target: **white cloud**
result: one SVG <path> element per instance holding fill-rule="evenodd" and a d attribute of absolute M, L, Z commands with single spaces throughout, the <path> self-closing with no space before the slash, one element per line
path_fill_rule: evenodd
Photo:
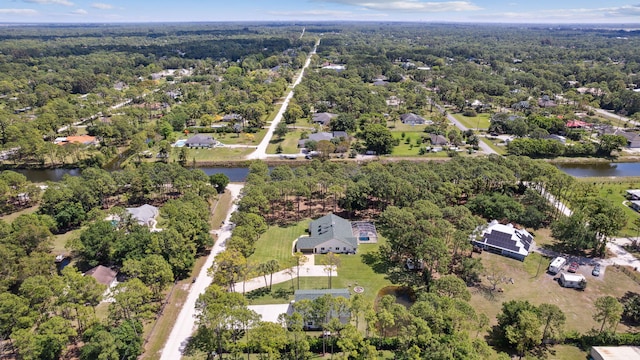
<path fill-rule="evenodd" d="M 318 2 L 329 2 L 362 7 L 370 10 L 385 11 L 414 12 L 434 13 L 439 12 L 451 12 L 472 11 L 481 10 L 482 8 L 468 1 L 446 1 L 442 2 L 434 1 L 406 0 L 389 1 L 383 0 L 315 0 Z"/>
<path fill-rule="evenodd" d="M 109 4 L 103 3 L 94 3 L 91 5 L 93 8 L 105 10 L 112 9 L 113 9 L 113 6 Z"/>
<path fill-rule="evenodd" d="M 591 8 L 553 9 L 545 10 L 541 10 L 533 12 L 510 12 L 487 14 L 482 15 L 481 17 L 493 19 L 542 22 L 572 22 L 574 23 L 596 21 L 602 21 L 612 18 L 623 18 L 636 19 L 640 14 L 640 5 L 622 5 L 624 6 L 613 7 Z"/>
<path fill-rule="evenodd" d="M 33 3 L 45 5 L 56 4 L 56 5 L 73 6 L 74 4 L 68 0 L 22 0 L 29 3 Z"/>
<path fill-rule="evenodd" d="M 71 11 L 71 14 L 76 15 L 86 15 L 89 13 L 86 10 L 82 9 L 77 9 L 73 11 Z"/>
<path fill-rule="evenodd" d="M 6 14 L 25 15 L 35 15 L 39 13 L 36 10 L 32 9 L 6 9 L 0 8 L 0 14 Z"/>

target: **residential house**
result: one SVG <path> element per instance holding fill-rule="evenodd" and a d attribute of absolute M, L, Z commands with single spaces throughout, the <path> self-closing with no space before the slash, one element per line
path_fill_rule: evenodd
<path fill-rule="evenodd" d="M 213 139 L 213 137 L 209 135 L 202 134 L 198 134 L 188 139 L 185 143 L 185 146 L 192 148 L 210 148 L 214 147 L 217 143 L 217 141 Z"/>
<path fill-rule="evenodd" d="M 640 347 L 636 346 L 592 346 L 590 352 L 590 359 L 597 360 L 625 360 L 640 359 Z"/>
<path fill-rule="evenodd" d="M 81 135 L 82 136 L 77 136 L 59 137 L 54 140 L 54 144 L 61 145 L 65 145 L 70 143 L 74 143 L 79 144 L 90 146 L 95 146 L 99 145 L 99 142 L 95 136 Z"/>
<path fill-rule="evenodd" d="M 627 197 L 627 199 L 632 200 L 640 200 L 640 189 L 632 189 L 626 191 Z"/>
<path fill-rule="evenodd" d="M 155 220 L 159 213 L 158 207 L 146 204 L 141 206 L 132 208 L 126 208 L 126 210 L 131 216 L 131 218 L 141 225 L 150 227 L 154 227 L 157 221 Z"/>
<path fill-rule="evenodd" d="M 438 145 L 438 146 L 447 145 L 449 142 L 447 138 L 442 135 L 433 134 L 429 134 L 430 138 L 430 141 L 431 145 L 435 146 Z"/>
<path fill-rule="evenodd" d="M 335 138 L 342 138 L 348 141 L 349 137 L 345 131 L 334 131 L 332 132 L 321 132 L 310 134 L 307 139 L 303 139 L 298 141 L 298 147 L 303 148 L 305 147 L 308 141 L 313 141 L 318 142 L 324 140 L 330 141 Z"/>
<path fill-rule="evenodd" d="M 222 121 L 231 121 L 242 120 L 243 117 L 239 114 L 235 113 L 230 113 L 232 114 L 226 114 L 222 117 Z"/>
<path fill-rule="evenodd" d="M 571 129 L 580 128 L 586 128 L 590 126 L 590 124 L 586 122 L 579 120 L 570 120 L 564 125 L 568 128 L 573 128 Z"/>
<path fill-rule="evenodd" d="M 350 299 L 350 293 L 348 289 L 318 289 L 316 290 L 296 290 L 294 293 L 295 300 L 294 304 L 304 300 L 313 301 L 326 295 L 330 295 L 334 298 L 342 297 L 348 300 Z M 350 312 L 347 309 L 343 312 L 337 312 L 334 308 L 329 314 L 329 319 L 337 318 L 343 325 L 349 323 L 351 316 Z M 316 330 L 321 329 L 320 324 L 316 324 L 313 320 L 306 316 L 304 327 L 307 330 Z"/>
<path fill-rule="evenodd" d="M 493 220 L 484 228 L 480 227 L 471 236 L 471 243 L 485 250 L 523 261 L 529 253 L 532 245 L 534 244 L 533 236 L 524 229 L 517 229 L 511 224 L 501 225 L 497 220 Z M 480 234 L 477 233 L 481 230 Z"/>
<path fill-rule="evenodd" d="M 551 134 L 547 136 L 546 139 L 559 141 L 560 142 L 564 144 L 566 143 L 566 137 L 555 134 Z"/>
<path fill-rule="evenodd" d="M 628 203 L 630 203 L 630 207 L 634 210 L 638 212 L 640 212 L 640 200 L 633 200 Z"/>
<path fill-rule="evenodd" d="M 516 110 L 523 110 L 528 109 L 530 108 L 530 104 L 529 101 L 520 101 L 511 105 L 512 108 Z"/>
<path fill-rule="evenodd" d="M 538 106 L 542 107 L 543 108 L 553 107 L 557 106 L 554 100 L 551 99 L 548 95 L 544 95 L 543 97 L 538 100 Z"/>
<path fill-rule="evenodd" d="M 320 113 L 316 113 L 312 115 L 312 122 L 315 124 L 319 124 L 323 126 L 328 126 L 330 123 L 331 119 L 338 116 L 335 114 L 326 112 L 322 112 Z"/>
<path fill-rule="evenodd" d="M 403 103 L 403 101 L 395 96 L 391 96 L 387 99 L 386 100 L 386 104 L 389 106 L 397 108 L 398 107 Z"/>
<path fill-rule="evenodd" d="M 97 282 L 101 284 L 108 286 L 106 287 L 110 287 L 116 282 L 117 272 L 109 268 L 102 265 L 98 265 L 84 273 L 85 276 L 90 276 L 96 279 Z"/>
<path fill-rule="evenodd" d="M 346 69 L 346 65 L 328 63 L 324 63 L 322 66 L 322 69 L 329 70 L 333 70 L 339 72 L 341 72 L 345 70 Z"/>
<path fill-rule="evenodd" d="M 606 134 L 615 135 L 619 135 L 625 137 L 627 140 L 627 147 L 632 148 L 640 148 L 640 133 L 630 131 L 626 131 L 622 129 L 612 128 L 614 127 L 609 127 L 604 129 L 600 133 L 600 135 Z"/>
<path fill-rule="evenodd" d="M 389 84 L 389 82 L 385 80 L 380 79 L 376 79 L 372 84 L 372 85 L 377 86 L 385 86 Z"/>
<path fill-rule="evenodd" d="M 413 113 L 407 113 L 400 116 L 400 118 L 402 123 L 408 125 L 423 125 L 429 123 L 433 124 L 433 122 Z"/>
<path fill-rule="evenodd" d="M 353 254 L 356 253 L 358 245 L 358 238 L 354 236 L 351 223 L 349 221 L 331 213 L 311 222 L 309 226 L 309 236 L 303 236 L 298 238 L 295 245 L 296 251 L 300 251 L 304 253 L 323 254 L 328 252 Z"/>

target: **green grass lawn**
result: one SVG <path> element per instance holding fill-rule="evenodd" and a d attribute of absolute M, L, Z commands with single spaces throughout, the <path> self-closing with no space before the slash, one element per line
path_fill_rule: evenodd
<path fill-rule="evenodd" d="M 280 144 L 282 147 L 282 153 L 289 154 L 295 153 L 299 153 L 298 142 L 303 131 L 310 132 L 307 130 L 296 129 L 298 130 L 292 130 L 287 133 L 283 139 L 278 139 L 277 135 L 271 139 L 269 144 L 267 148 L 267 153 L 272 154 L 276 154 L 276 149 Z"/>
<path fill-rule="evenodd" d="M 352 289 L 357 285 L 364 287 L 363 297 L 372 304 L 379 290 L 386 286 L 392 285 L 390 281 L 386 279 L 384 274 L 377 273 L 368 265 L 363 262 L 363 255 L 376 251 L 386 240 L 380 236 L 377 244 L 360 244 L 357 255 L 339 255 L 341 263 L 338 267 L 338 276 L 333 276 L 331 280 L 333 289 L 346 288 Z M 273 284 L 272 293 L 250 300 L 251 305 L 286 303 L 294 299 L 291 290 L 291 281 L 278 284 Z M 251 256 L 250 261 L 256 255 L 261 254 L 259 258 L 263 261 L 277 257 L 264 256 L 265 253 L 279 255 L 282 260 L 285 249 L 276 241 L 272 244 L 263 240 L 264 236 L 260 240 L 255 254 Z M 329 285 L 329 276 L 324 277 L 300 277 L 300 289 L 327 289 Z M 297 229 L 302 231 L 297 234 L 302 235 L 310 222 L 306 220 L 299 223 L 292 230 Z M 315 265 L 321 264 L 324 255 L 315 255 Z M 274 231 L 269 235 L 269 239 L 278 234 L 288 235 L 281 231 Z M 275 295 L 282 291 L 289 291 L 288 296 L 280 297 Z M 296 289 L 298 281 L 294 278 L 293 282 Z M 271 244 L 266 250 L 265 244 Z M 289 242 L 289 251 L 291 246 Z"/>
<path fill-rule="evenodd" d="M 256 243 L 256 251 L 250 256 L 248 260 L 258 263 L 262 263 L 274 259 L 280 263 L 282 268 L 287 268 L 292 260 L 292 242 L 300 236 L 305 234 L 305 230 L 308 229 L 310 220 L 306 219 L 293 225 L 285 226 L 270 226 L 268 230 L 260 238 Z"/>
<path fill-rule="evenodd" d="M 232 148 L 219 147 L 211 149 L 187 149 L 188 154 L 187 157 L 187 166 L 190 166 L 195 157 L 196 163 L 201 162 L 213 161 L 236 160 L 244 159 L 244 157 L 254 151 L 254 148 Z M 169 161 L 172 162 L 177 162 L 180 151 L 181 148 L 173 148 Z M 151 159 L 149 160 L 155 161 L 155 159 Z"/>
<path fill-rule="evenodd" d="M 391 121 L 387 122 L 387 126 L 393 133 L 398 132 L 419 132 L 424 133 L 424 128 L 425 130 L 426 125 L 410 125 L 404 124 L 399 120 L 395 122 Z"/>
<path fill-rule="evenodd" d="M 594 184 L 598 191 L 599 196 L 611 201 L 618 207 L 623 209 L 627 219 L 626 225 L 618 234 L 618 236 L 638 236 L 638 232 L 634 228 L 633 221 L 640 216 L 637 212 L 622 203 L 626 200 L 625 196 L 626 190 L 640 188 L 640 180 L 636 178 L 624 179 L 612 179 L 590 178 L 578 178 L 577 181 Z"/>
<path fill-rule="evenodd" d="M 477 129 L 481 130 L 485 130 L 489 128 L 490 124 L 490 114 L 486 113 L 482 113 L 475 117 L 469 117 L 465 116 L 461 113 L 454 113 L 453 116 L 466 127 L 470 129 L 476 130 Z"/>
<path fill-rule="evenodd" d="M 79 229 L 72 230 L 62 234 L 54 235 L 53 243 L 52 254 L 57 255 L 67 253 L 70 251 L 65 247 L 67 242 L 72 239 L 80 236 L 84 228 Z"/>
<path fill-rule="evenodd" d="M 253 145 L 257 146 L 264 137 L 268 129 L 264 128 L 259 131 L 255 133 L 249 134 L 241 133 L 239 137 L 234 133 L 226 133 L 214 134 L 214 138 L 224 144 L 227 145 L 243 144 L 244 145 Z"/>
<path fill-rule="evenodd" d="M 26 208 L 16 212 L 1 216 L 0 215 L 0 220 L 2 220 L 8 223 L 12 223 L 15 219 L 21 215 L 25 214 L 31 214 L 37 211 L 39 207 L 38 205 L 32 207 Z"/>
<path fill-rule="evenodd" d="M 496 144 L 500 142 L 500 140 L 492 141 L 485 137 L 479 137 L 481 141 L 485 142 L 487 144 L 494 150 L 499 154 L 504 155 L 506 152 L 506 146 L 499 146 Z"/>

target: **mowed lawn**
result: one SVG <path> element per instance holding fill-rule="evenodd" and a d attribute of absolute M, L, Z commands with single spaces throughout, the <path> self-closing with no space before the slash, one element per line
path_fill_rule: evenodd
<path fill-rule="evenodd" d="M 190 166 L 195 158 L 196 163 L 200 162 L 213 161 L 235 160 L 242 159 L 256 149 L 252 148 L 234 148 L 218 147 L 211 149 L 187 149 L 187 166 Z M 173 148 L 172 153 L 170 158 L 170 162 L 177 162 L 181 148 Z"/>
<path fill-rule="evenodd" d="M 309 130 L 295 129 L 297 130 L 291 130 L 286 134 L 284 138 L 279 139 L 276 135 L 271 139 L 267 148 L 267 153 L 272 154 L 276 154 L 276 150 L 279 144 L 282 148 L 282 153 L 287 154 L 295 154 L 300 152 L 300 149 L 298 147 L 298 142 L 303 131 L 310 132 Z"/>
<path fill-rule="evenodd" d="M 475 117 L 471 117 L 465 116 L 461 113 L 455 113 L 457 114 L 452 114 L 456 119 L 469 129 L 477 130 L 475 129 L 483 130 L 487 130 L 490 125 L 490 114 L 484 113 L 479 114 Z"/>
<path fill-rule="evenodd" d="M 625 195 L 627 190 L 640 188 L 640 181 L 638 178 L 624 179 L 612 179 L 590 178 L 578 178 L 577 181 L 594 184 L 598 191 L 599 196 L 611 201 L 618 207 L 624 210 L 627 220 L 626 225 L 618 234 L 618 236 L 631 236 L 635 237 L 638 236 L 638 231 L 633 224 L 633 221 L 638 218 L 640 214 L 622 203 L 626 201 Z"/>
<path fill-rule="evenodd" d="M 619 270 L 612 266 L 605 267 L 604 276 L 596 277 L 591 276 L 591 266 L 581 266 L 579 272 L 583 274 L 587 281 L 587 288 L 583 291 L 560 287 L 552 275 L 545 273 L 550 260 L 536 253 L 530 255 L 524 262 L 485 252 L 480 255 L 486 272 L 482 277 L 483 285 L 490 287 L 486 274 L 492 273 L 491 269 L 495 269 L 495 273 L 508 279 L 513 279 L 513 285 L 509 282 L 498 285 L 505 292 L 492 294 L 473 287 L 471 302 L 476 310 L 487 315 L 493 325 L 497 325 L 496 316 L 501 310 L 502 303 L 511 300 L 527 300 L 536 305 L 543 303 L 555 304 L 562 309 L 566 316 L 566 330 L 573 330 L 584 333 L 593 328 L 599 328 L 600 324 L 593 320 L 592 315 L 595 311 L 594 303 L 597 298 L 608 295 L 619 298 L 624 295 L 627 291 L 640 292 L 640 286 Z M 631 331 L 636 331 L 620 323 L 617 328 L 618 332 Z"/>
<path fill-rule="evenodd" d="M 392 285 L 390 281 L 386 279 L 385 274 L 376 273 L 371 267 L 363 262 L 363 254 L 377 251 L 381 243 L 385 241 L 379 237 L 378 244 L 361 244 L 358 249 L 358 253 L 354 255 L 339 254 L 340 264 L 337 270 L 338 276 L 333 275 L 331 280 L 333 289 L 344 288 L 348 288 L 354 295 L 353 288 L 356 286 L 361 286 L 365 289 L 362 295 L 372 306 L 379 290 L 387 286 Z M 286 297 L 278 297 L 273 295 L 278 293 L 280 289 L 284 290 L 291 291 L 292 285 L 291 280 L 283 283 L 273 285 L 271 294 L 250 300 L 251 305 L 263 304 L 286 303 L 294 299 L 292 292 Z M 329 289 L 329 278 L 327 272 L 327 276 L 319 277 L 300 277 L 300 289 Z M 315 261 L 316 265 L 321 264 L 325 255 L 315 255 Z M 293 286 L 298 289 L 297 281 L 294 277 Z"/>
<path fill-rule="evenodd" d="M 255 252 L 247 260 L 259 263 L 263 263 L 273 259 L 277 260 L 282 268 L 290 267 L 292 260 L 292 251 L 293 241 L 303 234 L 309 234 L 304 230 L 308 230 L 310 220 L 306 219 L 293 225 L 285 226 L 270 226 L 268 230 L 263 234 L 255 244 L 256 248 Z"/>

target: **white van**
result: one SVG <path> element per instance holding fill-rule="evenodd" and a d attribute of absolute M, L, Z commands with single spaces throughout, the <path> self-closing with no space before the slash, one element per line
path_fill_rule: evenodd
<path fill-rule="evenodd" d="M 564 266 L 566 265 L 567 261 L 565 258 L 561 257 L 556 257 L 550 264 L 548 269 L 549 273 L 556 274 L 561 271 Z"/>

